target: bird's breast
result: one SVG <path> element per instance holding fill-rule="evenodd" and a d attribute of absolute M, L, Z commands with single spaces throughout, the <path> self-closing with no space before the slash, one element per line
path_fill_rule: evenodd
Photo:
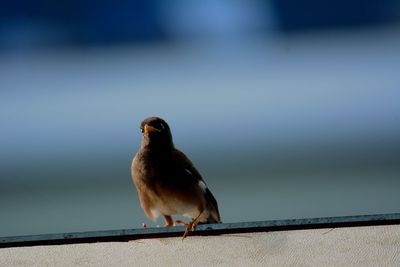
<path fill-rule="evenodd" d="M 188 185 L 189 179 L 182 179 L 181 174 L 176 169 L 172 162 L 164 161 L 152 158 L 147 155 L 143 155 L 137 154 L 134 159 L 132 166 L 133 172 L 132 172 L 135 183 L 139 193 L 143 199 L 146 199 L 146 203 L 154 212 L 167 215 L 183 215 L 194 218 L 199 214 L 199 211 L 203 205 L 203 194 L 200 187 L 196 184 L 193 189 L 189 183 Z"/>

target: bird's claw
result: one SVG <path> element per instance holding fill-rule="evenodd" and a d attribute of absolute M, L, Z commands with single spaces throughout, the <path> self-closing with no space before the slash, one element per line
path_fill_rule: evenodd
<path fill-rule="evenodd" d="M 182 220 L 177 220 L 175 221 L 174 222 L 174 226 L 181 225 L 185 226 L 188 224 Z"/>
<path fill-rule="evenodd" d="M 186 227 L 184 234 L 182 238 L 182 240 L 185 239 L 189 232 L 189 231 L 193 231 L 191 232 L 195 231 L 195 229 L 197 225 L 193 220 L 192 222 L 185 224 L 185 229 Z"/>

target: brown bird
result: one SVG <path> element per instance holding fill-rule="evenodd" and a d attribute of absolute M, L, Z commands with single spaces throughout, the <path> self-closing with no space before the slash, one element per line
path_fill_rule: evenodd
<path fill-rule="evenodd" d="M 140 127 L 142 134 L 141 147 L 133 159 L 131 171 L 133 180 L 139 195 L 141 206 L 146 214 L 151 220 L 155 221 L 160 214 L 165 218 L 165 226 L 170 227 L 181 223 L 187 227 L 183 238 L 187 235 L 189 230 L 194 230 L 197 224 L 202 223 L 221 223 L 217 202 L 199 173 L 192 163 L 184 153 L 175 148 L 169 126 L 163 119 L 156 117 L 149 117 L 142 121 Z M 189 223 L 179 220 L 173 221 L 172 215 L 182 215 L 192 219 Z"/>

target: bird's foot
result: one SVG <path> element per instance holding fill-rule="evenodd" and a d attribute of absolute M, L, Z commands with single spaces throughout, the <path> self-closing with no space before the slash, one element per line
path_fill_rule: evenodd
<path fill-rule="evenodd" d="M 196 220 L 192 221 L 189 223 L 185 224 L 185 229 L 186 227 L 184 234 L 182 238 L 182 240 L 185 239 L 189 232 L 189 231 L 193 231 L 191 232 L 195 231 L 197 224 L 195 221 Z"/>
<path fill-rule="evenodd" d="M 165 222 L 164 227 L 170 227 L 174 226 L 174 221 L 173 221 L 171 216 L 165 215 L 164 214 L 164 218 Z"/>
<path fill-rule="evenodd" d="M 186 227 L 185 233 L 184 234 L 182 240 L 187 236 L 190 230 L 193 231 L 195 230 L 198 223 L 199 223 L 199 219 L 203 212 L 202 210 L 197 217 L 193 219 L 192 220 L 191 222 L 185 225 Z"/>
<path fill-rule="evenodd" d="M 181 220 L 175 220 L 174 222 L 174 226 L 181 225 L 186 226 L 187 224 L 185 221 Z"/>
<path fill-rule="evenodd" d="M 182 240 L 185 239 L 188 234 L 190 229 L 192 228 L 191 223 L 187 223 L 189 224 L 185 225 L 185 229 L 186 228 L 182 238 Z"/>
<path fill-rule="evenodd" d="M 190 230 L 194 230 L 193 226 L 193 222 L 187 223 L 185 221 L 181 220 L 175 220 L 174 222 L 174 226 L 181 225 L 183 225 L 185 227 L 185 231 L 183 237 L 183 239 L 187 236 Z"/>
<path fill-rule="evenodd" d="M 183 239 L 187 236 L 190 229 L 192 229 L 192 222 L 188 223 L 184 222 L 186 221 L 180 220 L 175 220 L 174 222 L 174 226 L 181 225 L 183 225 L 185 228 L 185 232 L 183 236 Z"/>

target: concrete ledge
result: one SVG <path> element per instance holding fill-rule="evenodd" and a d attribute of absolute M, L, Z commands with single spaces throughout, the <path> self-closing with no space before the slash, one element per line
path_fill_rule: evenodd
<path fill-rule="evenodd" d="M 189 237 L 192 236 L 207 235 L 205 236 L 238 233 L 262 232 L 273 231 L 282 231 L 306 229 L 332 228 L 347 227 L 368 226 L 400 224 L 400 213 L 392 214 L 369 215 L 355 216 L 335 217 L 300 219 L 280 220 L 253 222 L 216 224 L 199 225 L 196 231 L 190 233 Z M 182 226 L 168 228 L 154 228 L 132 229 L 103 231 L 83 232 L 55 234 L 50 234 L 27 236 L 0 237 L 0 247 L 21 247 L 26 246 L 49 245 L 84 243 L 98 242 L 127 241 L 148 238 L 161 238 L 182 236 L 184 229 Z"/>
<path fill-rule="evenodd" d="M 0 266 L 165 266 L 400 266 L 400 225 L 320 229 L 252 233 L 230 234 L 218 236 L 191 236 L 183 241 L 179 238 L 161 238 L 139 239 L 128 242 L 106 242 L 62 245 L 6 248 L 0 249 Z"/>

